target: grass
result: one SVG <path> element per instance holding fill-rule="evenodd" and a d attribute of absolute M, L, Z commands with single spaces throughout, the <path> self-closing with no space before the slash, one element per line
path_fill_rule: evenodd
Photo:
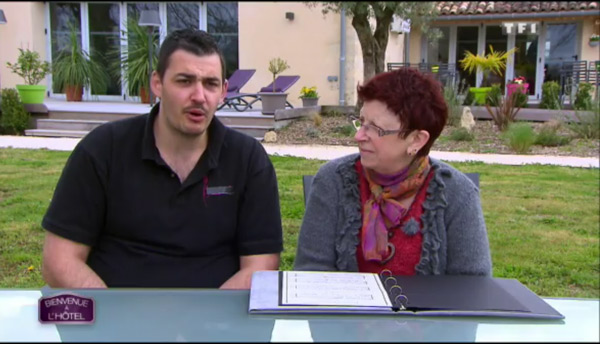
<path fill-rule="evenodd" d="M 599 272 L 599 170 L 537 165 L 511 166 L 476 163 L 450 163 L 461 171 L 480 173 L 482 203 L 489 236 L 495 277 L 516 278 L 540 296 L 600 298 Z M 0 149 L 0 288 L 38 288 L 44 285 L 40 272 L 42 247 L 44 234 L 40 224 L 63 166 L 70 153 L 42 150 Z M 298 233 L 304 211 L 301 175 L 315 173 L 323 161 L 289 157 L 271 156 L 278 177 L 285 246 L 281 262 L 282 270 L 291 270 L 296 249 Z"/>

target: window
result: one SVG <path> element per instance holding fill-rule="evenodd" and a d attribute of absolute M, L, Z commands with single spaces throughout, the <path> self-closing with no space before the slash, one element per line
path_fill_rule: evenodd
<path fill-rule="evenodd" d="M 207 2 L 207 32 L 211 34 L 216 40 L 225 57 L 226 71 L 226 78 L 229 78 L 233 72 L 239 68 L 238 35 L 238 7 L 237 2 Z"/>

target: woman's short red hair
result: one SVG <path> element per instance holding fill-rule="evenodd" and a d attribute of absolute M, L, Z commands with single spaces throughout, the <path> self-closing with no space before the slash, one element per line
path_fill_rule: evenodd
<path fill-rule="evenodd" d="M 414 130 L 424 130 L 430 133 L 430 139 L 417 154 L 421 156 L 428 155 L 431 147 L 442 131 L 446 123 L 448 115 L 448 108 L 443 96 L 441 84 L 429 75 L 424 74 L 414 69 L 403 68 L 392 71 L 377 74 L 364 85 L 357 87 L 359 100 L 368 101 L 377 100 L 387 105 L 390 110 L 397 115 L 404 130 L 400 135 L 406 136 Z"/>

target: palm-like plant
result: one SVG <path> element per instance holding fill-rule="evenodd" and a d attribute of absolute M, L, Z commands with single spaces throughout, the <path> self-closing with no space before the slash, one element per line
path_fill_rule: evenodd
<path fill-rule="evenodd" d="M 59 52 L 56 59 L 53 63 L 53 82 L 55 86 L 67 93 L 68 100 L 72 100 L 69 95 L 69 90 L 77 90 L 79 98 L 83 87 L 91 87 L 97 93 L 104 93 L 106 90 L 110 81 L 109 76 L 101 65 L 89 56 L 87 52 L 83 50 L 79 42 L 77 32 L 74 26 L 70 25 L 69 44 Z"/>
<path fill-rule="evenodd" d="M 117 55 L 116 62 L 111 69 L 118 80 L 121 80 L 121 71 L 123 71 L 123 80 L 128 86 L 129 94 L 140 94 L 142 89 L 149 90 L 149 78 L 150 72 L 148 31 L 144 28 L 140 26 L 136 20 L 130 19 L 128 22 L 128 32 L 124 32 L 122 42 L 118 50 L 112 52 L 113 56 Z M 152 32 L 152 39 L 153 48 L 152 65 L 154 69 L 157 66 L 158 60 L 158 33 Z"/>
<path fill-rule="evenodd" d="M 482 86 L 489 86 L 489 78 L 491 73 L 501 76 L 502 72 L 506 67 L 506 61 L 517 49 L 516 47 L 505 52 L 499 51 L 494 51 L 493 47 L 490 44 L 490 51 L 486 56 L 476 55 L 467 50 L 465 53 L 465 57 L 460 61 L 462 69 L 470 73 L 482 69 L 483 75 Z"/>

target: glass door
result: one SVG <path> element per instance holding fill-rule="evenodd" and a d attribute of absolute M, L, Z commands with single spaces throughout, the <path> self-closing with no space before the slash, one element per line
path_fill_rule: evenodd
<path fill-rule="evenodd" d="M 229 78 L 233 72 L 239 68 L 239 59 L 238 42 L 239 38 L 238 21 L 238 6 L 237 2 L 206 2 L 207 16 L 207 32 L 215 39 L 225 58 L 226 70 L 226 78 Z"/>
<path fill-rule="evenodd" d="M 455 59 L 456 63 L 456 67 L 459 74 L 460 79 L 464 79 L 467 85 L 471 87 L 476 87 L 476 73 L 470 73 L 462 69 L 460 62 L 465 56 L 465 52 L 468 51 L 476 55 L 478 51 L 478 39 L 479 33 L 478 26 L 464 26 L 462 27 L 457 27 L 456 48 L 456 55 Z"/>
<path fill-rule="evenodd" d="M 562 62 L 577 61 L 578 57 L 576 50 L 577 38 L 577 25 L 573 23 L 568 24 L 548 24 L 547 26 L 545 38 L 545 54 L 544 52 L 545 68 L 544 81 L 555 81 L 560 83 L 560 70 Z"/>
<path fill-rule="evenodd" d="M 92 88 L 91 92 L 93 96 L 99 96 L 104 95 L 113 97 L 101 97 L 101 99 L 109 99 L 120 100 L 122 95 L 120 82 L 119 63 L 119 57 L 118 53 L 120 45 L 120 7 L 118 4 L 100 3 L 95 3 L 89 2 L 88 7 L 90 57 L 100 63 L 100 65 L 105 66 L 110 78 L 107 90 L 102 93 Z"/>
<path fill-rule="evenodd" d="M 189 28 L 198 28 L 200 21 L 200 9 L 198 4 L 194 3 L 173 3 L 169 2 L 167 5 L 167 32 L 170 33 L 175 30 Z"/>
<path fill-rule="evenodd" d="M 79 44 L 81 44 L 81 36 L 80 32 L 81 22 L 80 23 L 81 8 L 79 3 L 69 3 L 49 2 L 50 22 L 50 33 L 51 59 L 55 60 L 61 50 L 66 49 L 69 45 L 69 29 L 70 25 L 73 25 L 79 34 Z M 59 89 L 53 82 L 51 90 L 51 95 L 59 98 L 66 99 L 63 89 Z"/>
<path fill-rule="evenodd" d="M 506 52 L 508 44 L 507 40 L 507 36 L 502 32 L 502 27 L 498 25 L 491 25 L 485 27 L 485 56 L 491 52 L 490 46 L 495 51 Z M 504 90 L 505 84 L 506 73 L 506 69 L 503 69 L 500 75 L 490 72 L 488 76 L 487 84 L 481 87 L 490 87 L 494 84 L 501 84 L 501 90 Z"/>
<path fill-rule="evenodd" d="M 517 50 L 514 55 L 514 67 L 513 78 L 524 76 L 529 86 L 528 91 L 529 95 L 535 95 L 536 93 L 537 80 L 536 79 L 537 75 L 536 71 L 537 67 L 538 53 L 538 36 L 536 35 L 521 33 L 523 34 L 516 34 L 515 41 L 515 46 Z"/>

